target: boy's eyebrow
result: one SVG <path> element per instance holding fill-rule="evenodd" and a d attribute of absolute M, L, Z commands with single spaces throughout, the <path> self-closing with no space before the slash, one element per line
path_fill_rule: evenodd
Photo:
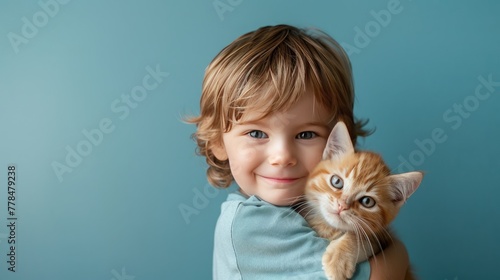
<path fill-rule="evenodd" d="M 329 126 L 326 124 L 322 122 L 309 122 L 307 123 L 306 123 L 302 126 L 318 126 L 323 128 L 327 130 L 330 130 L 330 126 Z"/>
<path fill-rule="evenodd" d="M 319 122 L 309 122 L 302 124 L 300 124 L 300 127 L 317 126 L 325 129 L 329 131 L 331 128 L 329 125 L 324 123 L 325 122 L 321 122 L 317 121 Z M 261 125 L 265 126 L 266 124 L 260 120 L 249 120 L 247 121 L 239 122 L 238 125 Z"/>
<path fill-rule="evenodd" d="M 246 120 L 248 121 L 243 121 L 235 123 L 238 125 L 255 125 L 262 124 L 262 121 L 260 120 Z"/>
<path fill-rule="evenodd" d="M 329 127 L 328 125 L 322 122 L 308 122 L 303 125 L 305 126 L 318 126 Z"/>

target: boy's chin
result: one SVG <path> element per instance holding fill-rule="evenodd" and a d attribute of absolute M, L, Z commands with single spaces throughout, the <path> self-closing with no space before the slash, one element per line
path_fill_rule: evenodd
<path fill-rule="evenodd" d="M 259 196 L 259 198 L 271 204 L 278 206 L 291 206 L 296 204 L 301 200 L 302 196 L 303 195 L 281 195 L 277 194 L 273 195 L 268 194 L 266 195 Z"/>

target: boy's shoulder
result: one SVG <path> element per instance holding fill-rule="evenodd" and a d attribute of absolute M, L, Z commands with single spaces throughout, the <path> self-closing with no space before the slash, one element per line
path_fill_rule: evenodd
<path fill-rule="evenodd" d="M 273 216 L 287 216 L 285 218 L 296 220 L 299 222 L 306 222 L 301 216 L 290 207 L 286 206 L 277 206 L 263 200 L 256 196 L 252 196 L 248 197 L 239 192 L 235 192 L 229 194 L 225 202 L 221 206 L 221 215 L 227 215 L 231 216 L 235 219 L 244 218 L 248 220 L 264 218 L 268 219 Z"/>
<path fill-rule="evenodd" d="M 247 197 L 237 191 L 228 195 L 227 199 L 221 206 L 221 212 L 217 224 L 217 228 L 231 232 L 232 238 L 240 238 L 244 240 L 248 237 L 253 239 L 258 238 L 267 239 L 276 236 L 286 236 L 302 234 L 315 234 L 302 216 L 290 207 L 286 206 L 277 206 L 263 200 L 256 196 Z"/>

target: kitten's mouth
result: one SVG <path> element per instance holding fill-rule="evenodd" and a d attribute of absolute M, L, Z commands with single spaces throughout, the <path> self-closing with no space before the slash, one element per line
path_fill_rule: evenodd
<path fill-rule="evenodd" d="M 329 216 L 334 216 L 336 219 L 341 220 L 342 220 L 340 216 L 340 213 L 339 212 L 332 209 L 329 209 L 328 212 Z"/>
<path fill-rule="evenodd" d="M 323 215 L 324 220 L 332 226 L 335 227 L 344 229 L 343 228 L 345 227 L 346 223 L 341 214 L 343 212 L 340 212 L 333 208 L 328 206 L 324 206 L 322 209 Z"/>

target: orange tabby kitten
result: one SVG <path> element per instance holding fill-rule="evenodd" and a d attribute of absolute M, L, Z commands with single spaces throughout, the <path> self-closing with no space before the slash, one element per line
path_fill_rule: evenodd
<path fill-rule="evenodd" d="M 311 174 L 306 187 L 306 197 L 309 212 L 306 216 L 307 221 L 321 237 L 331 240 L 323 256 L 323 267 L 328 278 L 337 280 L 351 278 L 355 270 L 356 263 L 365 260 L 386 247 L 391 241 L 391 234 L 388 228 L 389 223 L 395 218 L 400 208 L 406 200 L 418 187 L 423 177 L 423 172 L 410 172 L 401 174 L 391 175 L 390 170 L 378 154 L 366 151 L 355 152 L 347 129 L 344 123 L 340 122 L 332 130 L 323 154 L 323 159 Z M 415 279 L 408 269 L 406 279 Z"/>

